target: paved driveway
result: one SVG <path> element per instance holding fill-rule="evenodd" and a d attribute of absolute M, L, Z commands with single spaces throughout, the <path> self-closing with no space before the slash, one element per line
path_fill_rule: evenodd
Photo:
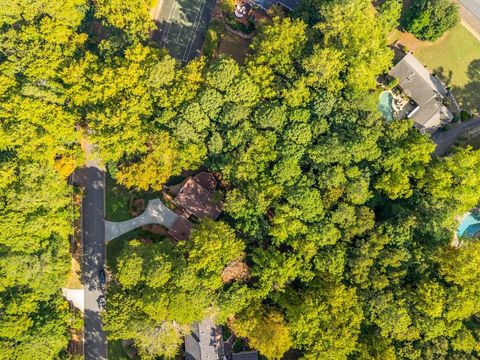
<path fill-rule="evenodd" d="M 439 130 L 430 136 L 436 144 L 435 154 L 442 156 L 446 154 L 450 148 L 454 145 L 455 141 L 463 135 L 468 133 L 468 132 L 480 127 L 480 118 L 475 118 L 465 122 L 457 123 L 452 123 L 452 127 L 446 131 Z"/>
<path fill-rule="evenodd" d="M 150 224 L 159 224 L 164 226 L 169 229 L 173 226 L 179 216 L 165 206 L 159 198 L 148 201 L 148 206 L 142 214 L 135 218 L 121 222 L 113 222 L 105 220 L 105 240 L 109 241 L 136 228 Z"/>
<path fill-rule="evenodd" d="M 83 259 L 82 278 L 84 286 L 84 304 L 85 308 L 84 315 L 84 348 L 85 360 L 103 360 L 107 358 L 107 347 L 106 336 L 102 329 L 102 323 L 99 314 L 97 299 L 103 292 L 100 286 L 98 275 L 99 269 L 103 267 L 105 262 L 104 211 L 104 198 L 105 176 L 104 172 L 96 166 L 93 165 L 76 171 L 74 179 L 75 183 L 83 185 L 85 192 L 82 204 L 83 220 Z"/>

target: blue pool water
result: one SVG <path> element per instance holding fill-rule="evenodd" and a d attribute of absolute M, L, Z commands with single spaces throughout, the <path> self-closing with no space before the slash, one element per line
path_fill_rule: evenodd
<path fill-rule="evenodd" d="M 392 108 L 393 97 L 391 93 L 386 91 L 385 91 L 380 94 L 379 99 L 378 109 L 382 114 L 385 120 L 390 121 L 394 120 L 393 119 L 393 106 Z"/>
<path fill-rule="evenodd" d="M 480 231 L 480 220 L 478 220 L 470 213 L 469 212 L 468 216 L 464 217 L 461 222 L 457 230 L 457 233 L 458 237 L 471 238 L 473 238 L 476 233 Z"/>

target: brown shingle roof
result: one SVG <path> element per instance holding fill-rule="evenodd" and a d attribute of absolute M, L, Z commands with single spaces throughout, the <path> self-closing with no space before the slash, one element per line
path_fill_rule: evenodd
<path fill-rule="evenodd" d="M 218 218 L 221 212 L 221 207 L 213 200 L 213 195 L 192 178 L 189 178 L 179 192 L 173 201 L 175 205 L 179 206 L 198 218 L 208 217 L 214 219 Z"/>
<path fill-rule="evenodd" d="M 179 216 L 173 225 L 168 231 L 168 234 L 172 236 L 175 239 L 179 241 L 188 239 L 189 236 L 191 232 L 193 225 L 189 220 L 182 216 Z"/>
<path fill-rule="evenodd" d="M 204 188 L 208 191 L 213 193 L 217 186 L 217 182 L 213 174 L 205 172 L 201 172 L 193 177 L 194 180 Z"/>
<path fill-rule="evenodd" d="M 256 351 L 244 351 L 246 352 L 234 353 L 232 355 L 233 360 L 258 360 L 258 352 Z"/>

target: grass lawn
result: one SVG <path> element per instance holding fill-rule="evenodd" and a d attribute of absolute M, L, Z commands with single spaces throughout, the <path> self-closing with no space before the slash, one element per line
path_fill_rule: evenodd
<path fill-rule="evenodd" d="M 414 56 L 418 58 L 427 68 L 438 75 L 452 91 L 461 107 L 472 112 L 478 112 L 480 105 L 480 43 L 463 25 L 459 24 L 442 38 L 433 43 L 423 42 L 417 43 L 414 50 L 407 45 L 413 52 Z"/>
<path fill-rule="evenodd" d="M 145 205 L 147 205 L 149 200 L 162 197 L 161 193 L 152 191 L 146 192 L 140 192 L 132 193 L 122 186 L 116 183 L 114 179 L 107 175 L 106 179 L 105 202 L 106 219 L 112 221 L 124 221 L 132 218 L 132 217 L 129 211 L 129 202 L 131 197 L 145 199 Z M 156 240 L 156 236 L 139 228 L 138 228 L 108 242 L 106 255 L 108 267 L 111 269 L 116 266 L 116 259 L 128 241 L 133 239 L 137 239 L 146 236 Z"/>
<path fill-rule="evenodd" d="M 116 183 L 111 177 L 107 175 L 106 180 L 105 208 L 106 212 L 106 219 L 113 221 L 123 221 L 131 218 L 129 211 L 129 201 L 131 194 L 122 186 Z M 135 230 L 111 241 L 107 245 L 107 251 L 106 255 L 107 259 L 107 265 L 111 268 L 117 264 L 115 260 L 128 240 L 134 239 L 137 231 Z"/>
<path fill-rule="evenodd" d="M 115 268 L 116 264 L 116 260 L 120 254 L 127 243 L 131 240 L 138 238 L 141 233 L 141 229 L 136 229 L 123 235 L 108 242 L 106 250 L 106 260 L 108 268 L 111 269 Z"/>
<path fill-rule="evenodd" d="M 105 195 L 106 207 L 106 218 L 111 221 L 122 221 L 127 220 L 131 218 L 129 211 L 129 200 L 131 196 L 129 192 L 122 186 L 116 183 L 111 177 L 107 175 L 106 178 L 106 191 Z"/>
<path fill-rule="evenodd" d="M 449 86 L 464 86 L 469 82 L 468 69 L 469 65 L 475 60 L 480 60 L 480 43 L 463 25 L 459 24 L 442 38 L 438 41 L 417 49 L 414 54 L 419 60 L 431 70 L 440 73 Z"/>

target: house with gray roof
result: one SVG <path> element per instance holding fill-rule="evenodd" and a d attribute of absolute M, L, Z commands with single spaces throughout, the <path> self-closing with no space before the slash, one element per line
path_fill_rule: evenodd
<path fill-rule="evenodd" d="M 185 360 L 221 360 L 223 357 L 223 341 L 221 332 L 212 319 L 206 317 L 202 322 L 193 324 L 191 333 L 185 336 Z"/>
<path fill-rule="evenodd" d="M 272 7 L 273 6 L 280 6 L 288 10 L 288 11 L 292 11 L 299 5 L 300 1 L 301 0 L 247 0 L 250 2 L 254 5 L 258 6 L 264 10 L 266 11 Z"/>
<path fill-rule="evenodd" d="M 406 117 L 414 120 L 416 126 L 420 131 L 432 133 L 439 128 L 453 119 L 453 115 L 443 104 L 443 99 L 447 96 L 448 92 L 444 85 L 435 77 L 409 52 L 390 70 L 389 75 L 399 79 L 399 86 L 405 95 L 406 95 L 414 102 L 416 106 Z"/>
<path fill-rule="evenodd" d="M 232 360 L 258 360 L 259 356 L 257 351 L 242 351 L 244 352 L 234 353 L 232 355 Z"/>
<path fill-rule="evenodd" d="M 237 353 L 233 353 L 233 342 L 235 342 L 236 337 L 233 333 L 230 337 L 229 340 L 224 342 L 222 328 L 221 326 L 216 326 L 212 318 L 205 318 L 201 323 L 193 323 L 191 333 L 185 336 L 184 341 L 184 360 L 259 360 L 259 353 L 254 350 L 241 351 Z"/>

